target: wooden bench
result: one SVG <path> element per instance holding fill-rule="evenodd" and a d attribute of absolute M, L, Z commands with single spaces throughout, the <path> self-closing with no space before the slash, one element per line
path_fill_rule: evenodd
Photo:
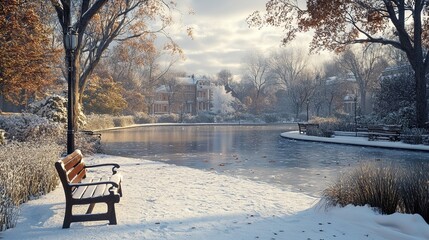
<path fill-rule="evenodd" d="M 368 127 L 364 126 L 357 126 L 355 130 L 356 136 L 367 137 L 368 135 Z"/>
<path fill-rule="evenodd" d="M 305 134 L 307 133 L 307 129 L 310 128 L 314 127 L 315 128 L 319 128 L 319 124 L 307 123 L 298 123 L 299 130 L 299 134 Z"/>
<path fill-rule="evenodd" d="M 77 150 L 55 163 L 55 166 L 64 189 L 66 204 L 65 215 L 63 224 L 63 228 L 69 228 L 72 222 L 108 220 L 109 224 L 113 225 L 117 224 L 114 204 L 119 202 L 121 195 L 122 197 L 121 179 L 121 175 L 117 172 L 118 164 L 111 164 L 85 165 L 81 151 Z M 88 168 L 102 167 L 103 166 L 112 166 L 112 175 L 105 177 L 101 177 L 88 178 Z M 89 204 L 86 214 L 79 214 L 73 215 L 72 209 L 74 205 L 86 205 Z M 107 212 L 92 214 L 95 203 L 107 203 Z"/>
<path fill-rule="evenodd" d="M 379 138 L 386 138 L 390 141 L 399 141 L 400 139 L 400 135 L 402 130 L 402 126 L 400 125 L 377 125 L 373 126 L 368 126 L 368 139 L 369 141 L 376 140 Z"/>

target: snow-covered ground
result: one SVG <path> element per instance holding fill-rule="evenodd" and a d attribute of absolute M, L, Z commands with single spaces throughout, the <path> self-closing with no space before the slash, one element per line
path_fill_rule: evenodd
<path fill-rule="evenodd" d="M 357 207 L 333 208 L 326 210 L 318 204 L 319 199 L 302 194 L 282 190 L 268 184 L 221 175 L 214 172 L 210 172 L 145 160 L 124 158 L 103 155 L 87 158 L 87 163 L 120 162 L 123 176 L 123 196 L 120 203 L 116 205 L 118 225 L 109 225 L 105 222 L 72 223 L 71 229 L 61 229 L 65 205 L 62 187 L 36 200 L 23 204 L 18 226 L 0 234 L 0 238 L 7 239 L 155 239 L 217 240 L 284 239 L 345 239 L 349 240 L 374 239 L 429 239 L 429 227 L 419 215 L 396 214 L 387 216 L 374 213 L 369 207 Z"/>
<path fill-rule="evenodd" d="M 343 136 L 335 136 L 331 138 L 314 136 L 310 136 L 303 134 L 301 134 L 297 131 L 291 131 L 282 133 L 281 134 L 282 137 L 291 139 L 309 141 L 318 142 L 333 143 L 353 145 L 374 147 L 387 148 L 406 150 L 410 150 L 427 151 L 429 152 L 429 146 L 421 144 L 410 144 L 404 143 L 400 141 L 395 142 L 386 140 L 381 140 L 369 141 L 367 137 Z"/>

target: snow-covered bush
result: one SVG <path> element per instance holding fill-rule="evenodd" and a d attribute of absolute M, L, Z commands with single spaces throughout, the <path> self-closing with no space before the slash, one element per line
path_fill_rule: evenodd
<path fill-rule="evenodd" d="M 96 153 L 100 153 L 101 151 L 101 134 L 92 132 L 93 131 L 79 131 L 75 136 L 75 145 L 77 149 L 81 150 L 81 152 L 85 155 L 92 155 Z"/>
<path fill-rule="evenodd" d="M 323 195 L 328 205 L 337 206 L 335 205 L 345 206 L 349 204 L 352 204 L 356 206 L 364 206 L 368 204 L 386 214 L 391 214 L 395 212 L 399 204 L 400 198 L 398 179 L 396 175 L 403 174 L 401 169 L 396 165 L 376 162 L 371 162 L 362 164 L 340 176 L 337 182 L 324 191 Z"/>
<path fill-rule="evenodd" d="M 275 114 L 265 114 L 264 117 L 265 122 L 268 123 L 274 123 L 279 121 L 279 116 Z"/>
<path fill-rule="evenodd" d="M 0 128 L 6 130 L 6 137 L 9 139 L 19 141 L 29 141 L 41 139 L 50 140 L 55 142 L 59 141 L 61 136 L 64 135 L 64 126 L 58 123 L 54 123 L 45 118 L 32 114 L 25 113 L 23 114 L 0 115 Z"/>
<path fill-rule="evenodd" d="M 376 100 L 374 107 L 375 112 L 382 118 L 384 118 L 388 115 L 393 112 L 398 112 L 402 108 L 415 106 L 415 98 L 416 92 L 414 76 L 412 73 L 406 73 L 398 76 L 383 78 L 380 82 L 380 87 L 375 93 Z"/>
<path fill-rule="evenodd" d="M 31 113 L 35 114 L 39 116 L 44 117 L 55 122 L 59 122 L 66 123 L 67 121 L 67 99 L 61 96 L 57 95 L 53 95 L 46 98 L 40 101 L 34 102 L 29 105 L 27 111 Z"/>
<path fill-rule="evenodd" d="M 401 125 L 406 128 L 410 128 L 411 127 L 416 126 L 416 112 L 415 107 L 411 106 L 407 106 L 399 109 L 398 111 L 392 112 L 386 115 L 382 120 L 383 123 L 388 124 L 397 125 Z"/>
<path fill-rule="evenodd" d="M 215 121 L 215 116 L 213 113 L 207 112 L 201 112 L 197 114 L 199 115 L 194 116 L 189 114 L 183 116 L 183 122 L 190 123 L 214 123 Z"/>
<path fill-rule="evenodd" d="M 113 118 L 114 126 L 117 127 L 123 127 L 130 126 L 135 124 L 133 116 L 118 116 Z"/>
<path fill-rule="evenodd" d="M 156 122 L 156 118 L 153 116 L 146 114 L 148 113 L 141 112 L 140 113 L 136 113 L 134 116 L 134 120 L 136 124 L 143 124 L 150 123 L 154 123 Z"/>
<path fill-rule="evenodd" d="M 351 204 L 357 206 L 362 206 L 369 205 L 384 214 L 391 214 L 397 212 L 412 214 L 420 214 L 429 224 L 429 174 L 427 174 L 429 170 L 429 164 L 425 163 L 411 164 L 404 166 L 398 164 L 381 162 L 369 162 L 360 165 L 341 175 L 335 183 L 323 191 L 323 200 L 326 207 L 335 206 L 345 206 Z"/>
<path fill-rule="evenodd" d="M 33 142 L 29 143 L 13 142 L 0 146 L 0 229 L 3 230 L 13 227 L 16 223 L 19 205 L 27 201 L 31 198 L 45 194 L 51 191 L 57 186 L 58 182 L 57 174 L 53 163 L 59 159 L 62 148 L 57 144 L 50 142 L 41 142 Z"/>
<path fill-rule="evenodd" d="M 115 127 L 114 120 L 113 122 L 114 117 L 112 115 L 102 114 L 90 114 L 92 115 L 87 115 L 87 120 L 86 124 L 83 128 L 83 129 L 88 130 L 98 130 L 111 128 Z"/>
<path fill-rule="evenodd" d="M 224 86 L 220 85 L 221 86 L 214 86 L 211 88 L 212 92 L 212 112 L 216 114 L 226 114 L 231 113 L 235 111 L 232 105 L 236 99 L 232 96 L 231 92 L 227 93 Z"/>
<path fill-rule="evenodd" d="M 65 97 L 57 95 L 53 95 L 45 98 L 45 99 L 31 103 L 28 107 L 27 112 L 43 117 L 55 122 L 66 123 L 67 121 L 67 104 L 68 100 Z M 86 122 L 86 118 L 82 110 L 80 108 L 79 113 L 78 122 L 79 126 L 83 126 Z"/>
<path fill-rule="evenodd" d="M 177 114 L 173 114 L 174 113 L 170 114 L 165 114 L 158 116 L 158 118 L 157 122 L 160 123 L 175 123 L 179 122 L 180 118 L 181 117 Z"/>
<path fill-rule="evenodd" d="M 423 142 L 423 135 L 427 133 L 424 129 L 415 128 L 409 129 L 408 128 L 402 131 L 404 132 L 401 133 L 401 137 L 400 137 L 402 142 L 410 144 L 422 144 Z"/>

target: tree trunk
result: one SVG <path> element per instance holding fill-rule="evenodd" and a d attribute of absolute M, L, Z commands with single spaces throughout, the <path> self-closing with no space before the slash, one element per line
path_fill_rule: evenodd
<path fill-rule="evenodd" d="M 77 66 L 78 58 L 78 56 L 75 51 L 72 66 L 73 64 L 72 68 L 75 70 L 73 72 L 74 74 L 72 78 L 73 82 L 72 81 L 74 94 L 73 103 L 73 120 L 72 118 L 75 133 L 78 131 L 79 127 L 79 123 L 78 118 L 79 120 L 80 113 L 79 109 L 81 108 L 83 94 L 80 94 L 79 79 L 79 74 Z"/>
<path fill-rule="evenodd" d="M 415 70 L 416 93 L 416 118 L 417 127 L 420 128 L 424 128 L 426 124 L 428 118 L 427 115 L 427 103 L 426 84 L 425 71 L 423 67 L 424 66 L 416 65 Z"/>
<path fill-rule="evenodd" d="M 366 90 L 362 88 L 360 90 L 360 105 L 361 113 L 363 114 L 367 114 L 366 107 Z"/>

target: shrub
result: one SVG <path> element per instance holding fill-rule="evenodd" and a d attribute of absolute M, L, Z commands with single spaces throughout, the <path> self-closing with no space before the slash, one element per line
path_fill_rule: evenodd
<path fill-rule="evenodd" d="M 75 142 L 76 148 L 81 150 L 81 152 L 85 155 L 92 155 L 96 153 L 100 153 L 101 151 L 101 134 L 95 133 L 91 131 L 79 131 L 75 136 Z"/>
<path fill-rule="evenodd" d="M 67 121 L 67 104 L 68 100 L 65 97 L 57 95 L 53 95 L 45 98 L 45 99 L 31 103 L 28 107 L 27 112 L 46 118 L 53 122 L 66 123 Z M 79 126 L 84 126 L 86 123 L 86 117 L 83 112 L 81 108 L 79 108 L 79 112 L 78 121 Z"/>
<path fill-rule="evenodd" d="M 0 115 L 0 128 L 6 130 L 6 137 L 9 139 L 22 142 L 35 140 L 43 138 L 44 139 L 55 142 L 60 142 L 61 138 L 64 134 L 64 125 L 57 123 L 50 122 L 48 119 L 32 114 L 24 114 Z"/>
<path fill-rule="evenodd" d="M 424 129 L 414 128 L 412 129 L 405 129 L 401 135 L 401 138 L 402 142 L 410 144 L 422 144 L 423 142 L 423 133 L 424 135 L 426 131 Z"/>
<path fill-rule="evenodd" d="M 312 126 L 308 126 L 307 129 L 307 135 L 325 137 L 332 137 L 334 134 L 334 129 L 336 129 L 336 127 L 339 121 L 335 118 L 328 118 L 314 117 L 310 122 L 315 124 L 319 124 L 319 127 Z"/>
<path fill-rule="evenodd" d="M 409 165 L 407 169 L 410 169 L 410 172 L 403 177 L 400 182 L 400 188 L 402 199 L 401 212 L 412 214 L 416 213 L 421 215 L 426 221 L 429 225 L 429 164 L 413 164 Z"/>
<path fill-rule="evenodd" d="M 189 123 L 213 123 L 216 121 L 222 121 L 222 119 L 216 119 L 215 121 L 215 116 L 217 115 L 207 112 L 202 112 L 197 115 L 186 114 L 182 115 L 182 122 Z M 180 122 L 180 119 L 179 120 Z"/>
<path fill-rule="evenodd" d="M 130 126 L 135 124 L 134 121 L 134 117 L 132 116 L 118 116 L 120 117 L 115 117 L 113 118 L 114 126 L 117 127 L 123 127 Z"/>
<path fill-rule="evenodd" d="M 306 135 L 313 136 L 322 136 L 323 134 L 322 130 L 319 128 L 315 126 L 311 126 L 311 125 L 306 127 Z"/>
<path fill-rule="evenodd" d="M 156 123 L 156 118 L 153 116 L 151 116 L 143 112 L 135 114 L 134 118 L 134 122 L 137 124 Z"/>
<path fill-rule="evenodd" d="M 422 144 L 427 145 L 429 145 L 429 135 L 426 135 L 422 136 Z"/>
<path fill-rule="evenodd" d="M 91 114 L 92 115 L 87 115 L 87 123 L 84 128 L 86 130 L 98 130 L 111 128 L 115 127 L 114 121 L 113 120 L 113 116 L 109 115 L 105 115 Z"/>
<path fill-rule="evenodd" d="M 323 199 L 327 207 L 336 205 L 345 206 L 350 204 L 360 206 L 369 205 L 384 214 L 390 214 L 397 212 L 419 214 L 429 223 L 429 198 L 428 193 L 429 187 L 428 164 L 420 165 L 410 165 L 405 167 L 397 164 L 389 164 L 381 162 L 368 162 L 360 165 L 348 172 L 341 175 L 336 183 L 324 190 L 323 195 Z"/>
<path fill-rule="evenodd" d="M 401 108 L 397 111 L 389 113 L 382 119 L 382 122 L 386 124 L 395 125 L 401 125 L 407 128 L 411 127 L 416 125 L 416 116 L 415 107 L 411 106 L 407 106 Z"/>
<path fill-rule="evenodd" d="M 173 114 L 174 113 L 170 114 L 165 114 L 158 116 L 158 118 L 157 122 L 160 123 L 175 123 L 179 122 L 180 118 L 181 117 L 177 114 Z"/>
<path fill-rule="evenodd" d="M 279 121 L 279 117 L 277 115 L 273 114 L 266 114 L 265 116 L 264 114 L 264 119 L 266 123 L 274 123 Z"/>
<path fill-rule="evenodd" d="M 58 160 L 62 149 L 59 145 L 48 142 L 43 142 L 43 144 L 32 142 L 23 143 L 17 142 L 11 142 L 11 143 L 0 146 L 0 173 L 0 227 L 2 230 L 13 227 L 16 223 L 18 210 L 18 205 L 27 201 L 32 197 L 36 197 L 47 193 L 54 189 L 58 182 L 57 175 L 54 166 L 54 162 Z"/>

